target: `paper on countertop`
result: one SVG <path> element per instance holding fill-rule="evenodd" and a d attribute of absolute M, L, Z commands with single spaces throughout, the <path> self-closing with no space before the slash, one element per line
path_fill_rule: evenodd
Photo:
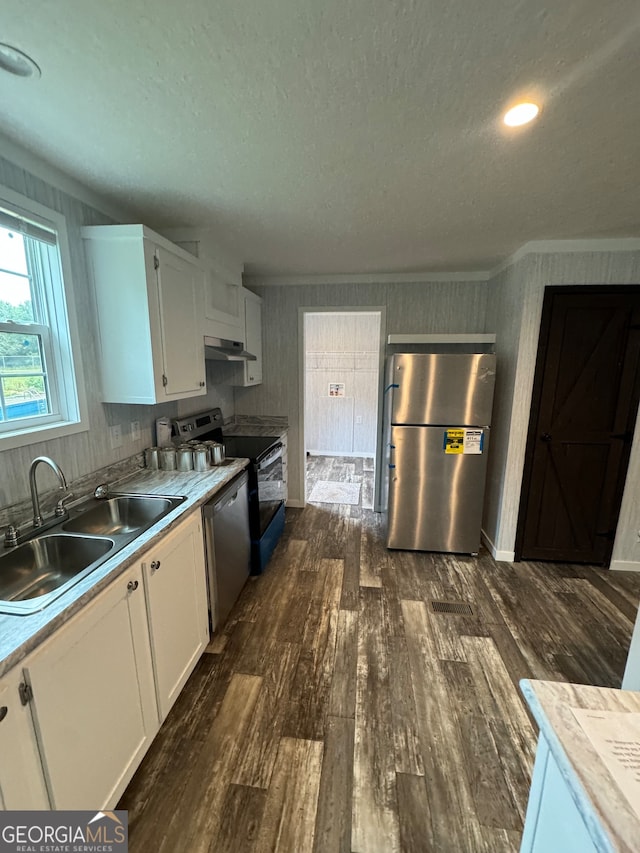
<path fill-rule="evenodd" d="M 640 817 L 640 713 L 571 708 L 573 715 L 625 796 L 636 814 Z"/>

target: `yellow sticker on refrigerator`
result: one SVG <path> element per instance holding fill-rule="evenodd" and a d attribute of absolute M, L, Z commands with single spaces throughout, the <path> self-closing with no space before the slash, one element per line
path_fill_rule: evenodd
<path fill-rule="evenodd" d="M 457 429 L 445 429 L 443 447 L 445 454 L 481 455 L 483 451 L 484 435 L 484 429 Z"/>
<path fill-rule="evenodd" d="M 462 454 L 464 451 L 464 429 L 447 429 L 444 434 L 444 450 L 446 454 Z"/>

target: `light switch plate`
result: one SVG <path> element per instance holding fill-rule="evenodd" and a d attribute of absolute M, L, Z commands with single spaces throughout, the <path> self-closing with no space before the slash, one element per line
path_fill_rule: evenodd
<path fill-rule="evenodd" d="M 130 421 L 130 431 L 131 441 L 134 442 L 138 441 L 140 438 L 140 421 Z"/>

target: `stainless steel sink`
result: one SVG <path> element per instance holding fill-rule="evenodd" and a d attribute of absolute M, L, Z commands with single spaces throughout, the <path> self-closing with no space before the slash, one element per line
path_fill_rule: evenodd
<path fill-rule="evenodd" d="M 26 614 L 42 609 L 96 567 L 114 548 L 114 541 L 106 538 L 75 536 L 66 534 L 51 534 L 35 538 L 11 550 L 0 554 L 0 610 L 4 612 Z"/>
<path fill-rule="evenodd" d="M 70 532 L 97 535 L 116 536 L 140 533 L 165 515 L 184 499 L 160 496 L 134 495 L 121 495 L 98 501 L 92 502 L 92 506 L 64 524 L 63 528 Z"/>
<path fill-rule="evenodd" d="M 43 609 L 104 562 L 117 553 L 148 528 L 185 500 L 181 497 L 135 494 L 121 494 L 100 500 L 91 500 L 72 509 L 70 519 L 62 519 L 45 534 L 34 531 L 33 537 L 22 544 L 0 552 L 0 613 L 27 615 Z"/>

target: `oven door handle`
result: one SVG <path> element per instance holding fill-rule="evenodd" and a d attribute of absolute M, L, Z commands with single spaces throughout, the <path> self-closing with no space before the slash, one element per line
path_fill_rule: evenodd
<path fill-rule="evenodd" d="M 275 445 L 269 448 L 269 452 L 267 456 L 260 458 L 257 462 L 257 469 L 259 470 L 279 456 L 282 456 L 283 443 L 280 442 Z"/>

